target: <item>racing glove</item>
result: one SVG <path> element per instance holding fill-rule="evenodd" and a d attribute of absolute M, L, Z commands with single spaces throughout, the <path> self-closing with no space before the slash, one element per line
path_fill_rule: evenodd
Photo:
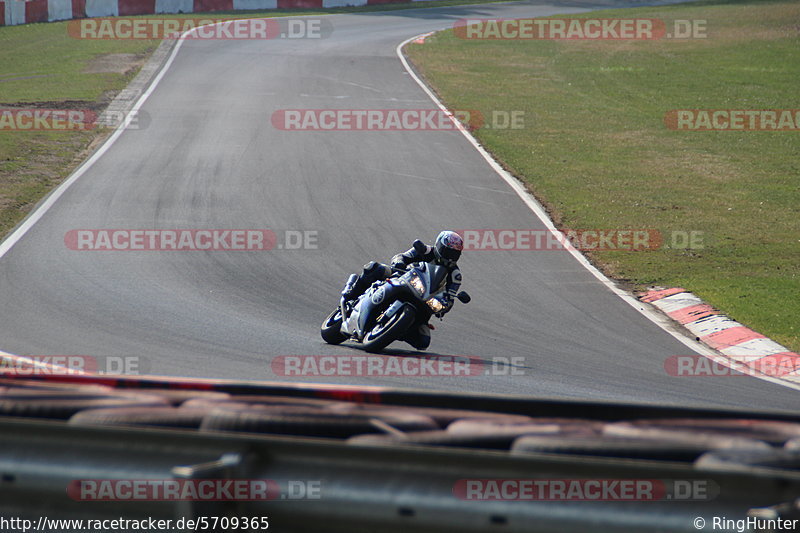
<path fill-rule="evenodd" d="M 436 317 L 442 319 L 452 308 L 454 303 L 452 299 L 445 297 L 441 297 L 437 299 L 442 303 L 443 307 L 442 310 L 434 314 Z"/>
<path fill-rule="evenodd" d="M 397 269 L 406 270 L 406 265 L 402 254 L 398 254 L 393 256 L 391 260 L 391 264 L 392 268 Z"/>

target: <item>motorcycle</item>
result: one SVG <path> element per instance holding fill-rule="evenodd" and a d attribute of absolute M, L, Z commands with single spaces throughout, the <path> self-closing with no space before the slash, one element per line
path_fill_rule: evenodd
<path fill-rule="evenodd" d="M 356 301 L 347 301 L 342 297 L 338 307 L 326 318 L 321 327 L 321 335 L 324 341 L 330 344 L 340 344 L 348 339 L 363 344 L 365 350 L 372 353 L 379 352 L 395 341 L 403 338 L 411 326 L 415 324 L 417 318 L 427 313 L 440 313 L 444 307 L 441 299 L 445 286 L 448 272 L 445 267 L 431 263 L 420 262 L 408 265 L 407 269 L 393 269 L 394 273 L 393 277 L 373 283 Z M 460 291 L 456 298 L 466 305 L 471 299 L 466 291 Z M 347 284 L 353 284 L 358 275 L 352 274 Z"/>

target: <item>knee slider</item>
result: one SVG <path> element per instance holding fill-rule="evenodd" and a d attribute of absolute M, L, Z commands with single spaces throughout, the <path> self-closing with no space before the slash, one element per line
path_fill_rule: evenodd
<path fill-rule="evenodd" d="M 363 272 L 366 275 L 373 273 L 378 269 L 380 265 L 377 261 L 372 261 L 364 265 Z"/>

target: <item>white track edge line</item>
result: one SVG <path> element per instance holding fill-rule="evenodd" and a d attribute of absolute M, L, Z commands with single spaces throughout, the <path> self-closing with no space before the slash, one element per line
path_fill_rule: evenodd
<path fill-rule="evenodd" d="M 719 364 L 738 371 L 727 357 L 721 355 L 710 348 L 688 337 L 676 330 L 667 317 L 651 309 L 619 287 L 593 265 L 573 246 L 567 245 L 566 250 L 599 281 L 615 294 L 658 326 L 683 344 L 697 353 L 707 357 Z M 522 183 L 508 172 L 487 152 L 467 129 L 460 125 L 459 130 L 500 177 L 516 192 L 519 197 L 551 232 L 569 242 L 563 234 L 557 229 L 545 210 L 532 194 L 527 191 Z M 402 50 L 409 43 L 419 38 L 436 32 L 415 35 L 397 45 L 396 54 L 411 77 L 443 112 L 451 114 L 429 87 L 424 83 L 409 64 Z M 772 376 L 748 374 L 766 381 L 800 391 L 800 384 L 792 383 Z"/>
<path fill-rule="evenodd" d="M 192 28 L 182 34 L 167 60 L 162 66 L 145 91 L 127 113 L 124 120 L 120 123 L 109 138 L 63 182 L 51 192 L 37 208 L 9 235 L 0 244 L 0 259 L 46 214 L 46 213 L 67 190 L 76 181 L 98 161 L 113 145 L 130 123 L 133 117 L 154 90 L 169 68 L 182 44 L 186 35 L 198 28 Z"/>

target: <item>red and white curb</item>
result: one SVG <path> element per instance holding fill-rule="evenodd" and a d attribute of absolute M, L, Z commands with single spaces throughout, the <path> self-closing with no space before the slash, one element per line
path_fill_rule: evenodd
<path fill-rule="evenodd" d="M 430 32 L 421 35 L 417 37 L 413 40 L 413 43 L 418 44 L 424 44 L 427 37 L 428 37 L 434 33 L 436 32 Z"/>
<path fill-rule="evenodd" d="M 128 16 L 150 14 L 187 13 L 202 13 L 222 11 L 289 9 L 319 9 L 341 7 L 376 5 L 422 0 L 0 0 L 0 26 L 7 26 L 31 23 L 56 21 L 89 17 Z"/>
<path fill-rule="evenodd" d="M 759 333 L 729 318 L 683 288 L 670 288 L 668 289 L 653 289 L 640 295 L 640 300 L 652 304 L 692 333 L 697 339 L 739 366 L 743 365 L 757 372 L 766 366 L 774 366 L 775 360 L 780 361 L 782 370 L 775 378 L 793 383 L 800 383 L 800 355 L 779 344 Z"/>

